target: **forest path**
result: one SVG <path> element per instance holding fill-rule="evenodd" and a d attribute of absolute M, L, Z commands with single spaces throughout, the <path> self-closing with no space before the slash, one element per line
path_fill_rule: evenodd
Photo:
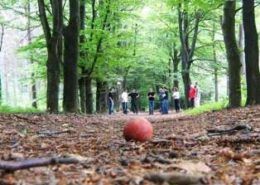
<path fill-rule="evenodd" d="M 152 124 L 154 128 L 154 136 L 152 140 L 144 143 L 136 142 L 125 142 L 122 131 L 125 122 L 136 115 L 132 114 L 126 115 L 119 113 L 111 116 L 107 115 L 79 115 L 75 114 L 65 115 L 33 114 L 29 115 L 23 114 L 0 114 L 0 159 L 6 161 L 13 161 L 43 157 L 72 156 L 86 160 L 79 164 L 44 166 L 10 173 L 0 170 L 0 184 L 89 184 L 101 184 L 108 185 L 112 184 L 149 185 L 157 184 L 154 181 L 170 181 L 176 184 L 176 178 L 183 179 L 191 178 L 195 184 L 260 184 L 259 172 L 260 166 L 260 107 L 247 108 L 225 110 L 218 112 L 208 113 L 198 116 L 185 116 L 181 114 L 171 113 L 167 115 L 157 114 L 150 116 L 146 113 L 141 113 L 137 116 L 146 117 Z M 206 133 L 210 129 L 220 130 L 233 128 L 238 125 L 248 125 L 254 130 L 239 130 L 227 133 L 221 132 L 211 136 Z M 183 181 L 185 185 L 191 184 L 191 182 Z"/>

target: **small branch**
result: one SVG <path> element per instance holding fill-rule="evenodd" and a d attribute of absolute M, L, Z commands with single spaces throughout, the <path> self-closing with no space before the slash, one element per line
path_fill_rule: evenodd
<path fill-rule="evenodd" d="M 195 185 L 200 185 L 204 184 L 202 176 L 189 175 L 180 173 L 176 173 L 172 172 L 174 173 L 152 173 L 145 176 L 144 178 L 148 180 L 153 182 L 162 184 L 162 183 L 166 182 L 170 184 L 187 185 L 192 185 L 197 184 Z"/>
<path fill-rule="evenodd" d="M 63 164 L 72 164 L 79 163 L 80 161 L 79 159 L 75 158 L 67 157 L 69 158 L 57 157 L 52 157 L 48 158 L 37 158 L 27 159 L 20 161 L 4 161 L 0 160 L 0 168 L 1 170 L 10 171 L 14 171 L 19 170 L 26 169 L 34 167 L 46 166 L 50 165 Z"/>
<path fill-rule="evenodd" d="M 238 132 L 239 131 L 243 131 L 250 132 L 254 129 L 252 127 L 246 124 L 247 125 L 238 125 L 233 128 L 229 129 L 211 129 L 207 130 L 208 134 L 208 136 L 222 135 L 227 134 L 234 134 Z"/>
<path fill-rule="evenodd" d="M 46 137 L 50 136 L 48 137 L 52 136 L 66 133 L 70 133 L 69 134 L 73 132 L 72 130 L 68 130 L 58 131 L 51 131 L 45 130 L 47 131 L 38 131 L 37 134 L 38 134 L 42 137 Z"/>

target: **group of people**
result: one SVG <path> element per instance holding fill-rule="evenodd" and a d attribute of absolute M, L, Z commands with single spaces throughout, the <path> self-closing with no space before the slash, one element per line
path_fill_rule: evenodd
<path fill-rule="evenodd" d="M 139 94 L 134 88 L 129 94 L 125 89 L 120 96 L 121 100 L 123 113 L 126 114 L 128 113 L 128 97 L 131 97 L 131 101 L 130 101 L 132 113 L 138 114 L 138 102 Z M 169 108 L 169 94 L 168 89 L 164 87 L 159 89 L 159 93 L 158 93 L 160 105 L 160 110 L 161 114 L 168 114 Z M 189 92 L 189 105 L 192 109 L 199 100 L 199 95 L 197 83 L 194 85 L 190 85 Z M 177 87 L 174 87 L 172 91 L 172 97 L 174 101 L 174 105 L 176 113 L 180 112 L 180 107 L 181 109 L 180 102 L 180 93 Z M 154 114 L 155 100 L 156 93 L 151 89 L 150 89 L 147 95 L 149 103 L 149 114 L 152 115 Z M 112 114 L 114 110 L 114 102 L 112 92 L 109 92 L 108 97 L 108 102 L 109 114 Z"/>

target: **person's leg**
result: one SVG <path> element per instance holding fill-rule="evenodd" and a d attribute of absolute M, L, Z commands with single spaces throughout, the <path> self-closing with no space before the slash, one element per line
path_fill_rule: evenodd
<path fill-rule="evenodd" d="M 152 109 L 151 105 L 151 101 L 149 99 L 149 115 L 151 115 Z"/>
<path fill-rule="evenodd" d="M 152 115 L 153 113 L 154 105 L 154 101 L 150 100 L 149 103 L 149 114 Z"/>
<path fill-rule="evenodd" d="M 194 108 L 194 98 L 192 98 L 191 101 L 191 107 Z"/>
<path fill-rule="evenodd" d="M 165 100 L 165 114 L 168 114 L 169 107 L 169 103 L 168 100 Z"/>
<path fill-rule="evenodd" d="M 178 107 L 177 103 L 178 103 L 177 99 L 174 99 L 174 104 L 176 113 L 178 111 Z"/>
<path fill-rule="evenodd" d="M 109 111 L 109 115 L 111 115 L 112 111 L 112 102 L 110 100 L 108 105 Z"/>
<path fill-rule="evenodd" d="M 122 102 L 122 108 L 124 114 L 124 102 Z"/>
<path fill-rule="evenodd" d="M 152 106 L 151 113 L 153 116 L 154 112 L 154 101 L 152 99 L 151 104 L 151 108 Z"/>
<path fill-rule="evenodd" d="M 176 99 L 176 112 L 179 112 L 180 110 L 180 103 L 179 99 Z"/>
<path fill-rule="evenodd" d="M 114 113 L 114 103 L 115 102 L 111 101 L 111 114 Z"/>
<path fill-rule="evenodd" d="M 127 109 L 126 104 L 127 106 L 126 102 L 123 102 L 122 105 L 123 109 L 123 113 L 126 114 L 127 113 Z"/>
<path fill-rule="evenodd" d="M 138 114 L 138 108 L 136 100 L 135 103 L 135 113 Z"/>
<path fill-rule="evenodd" d="M 165 100 L 163 100 L 162 103 L 162 114 L 165 114 L 166 110 L 165 109 Z"/>

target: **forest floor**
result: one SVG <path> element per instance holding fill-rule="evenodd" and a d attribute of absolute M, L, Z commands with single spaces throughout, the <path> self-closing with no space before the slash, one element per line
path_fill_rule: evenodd
<path fill-rule="evenodd" d="M 143 185 L 154 184 L 215 184 L 219 185 L 224 184 L 230 185 L 239 184 L 248 185 L 246 184 L 260 185 L 260 107 L 249 108 L 233 109 L 203 114 L 198 116 L 186 116 L 182 114 L 157 115 L 149 116 L 143 113 L 137 116 L 144 116 L 151 122 L 154 128 L 154 136 L 151 140 L 144 143 L 134 142 L 126 142 L 122 135 L 123 126 L 126 121 L 135 115 L 126 116 L 121 114 L 110 116 L 99 115 L 89 116 L 78 115 L 18 114 L 0 114 L 0 169 L 0 184 L 56 184 L 60 185 L 71 184 L 96 184 L 103 185 L 118 184 Z M 36 164 L 44 165 L 40 167 L 28 168 Z M 29 169 L 14 170 L 18 168 L 27 168 Z M 77 163 L 73 164 L 56 164 L 60 163 Z"/>

